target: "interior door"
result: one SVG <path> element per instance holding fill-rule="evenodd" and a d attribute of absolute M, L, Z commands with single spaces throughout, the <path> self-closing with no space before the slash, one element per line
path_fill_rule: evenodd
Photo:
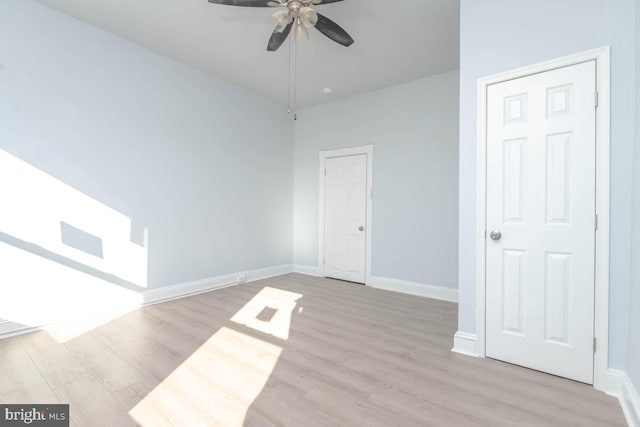
<path fill-rule="evenodd" d="M 326 159 L 325 180 L 325 276 L 360 283 L 365 283 L 366 245 L 366 206 L 367 184 L 367 154 L 330 158 Z"/>
<path fill-rule="evenodd" d="M 592 61 L 490 86 L 488 90 L 487 133 L 486 356 L 588 383 L 593 383 L 594 271 L 596 217 L 595 213 L 596 117 L 596 63 Z"/>

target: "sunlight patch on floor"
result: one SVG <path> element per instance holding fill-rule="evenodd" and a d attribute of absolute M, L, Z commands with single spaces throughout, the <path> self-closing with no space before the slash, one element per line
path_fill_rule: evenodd
<path fill-rule="evenodd" d="M 291 317 L 297 301 L 303 295 L 270 287 L 265 287 L 231 318 L 231 321 L 284 340 L 288 340 L 291 321 Z M 274 315 L 267 321 L 259 319 L 259 315 L 266 309 L 272 309 L 276 310 Z"/>
<path fill-rule="evenodd" d="M 275 366 L 283 348 L 227 328 L 222 328 L 197 350 L 136 406 L 130 411 L 130 415 L 142 426 L 210 426 L 214 425 L 241 426 L 249 407 L 262 390 Z"/>
<path fill-rule="evenodd" d="M 227 327 L 222 327 L 129 412 L 135 421 L 142 426 L 210 426 L 215 425 L 242 426 L 248 409 L 261 392 L 273 371 L 282 352 L 282 347 Z M 299 299 L 304 295 L 269 287 L 265 287 L 259 292 L 232 317 L 231 321 L 284 340 L 288 339 L 292 314 Z M 268 319 L 260 320 L 266 310 Z"/>

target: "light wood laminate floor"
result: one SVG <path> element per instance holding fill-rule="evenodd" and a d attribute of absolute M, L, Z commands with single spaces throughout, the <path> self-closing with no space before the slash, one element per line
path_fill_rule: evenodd
<path fill-rule="evenodd" d="M 618 401 L 586 385 L 490 359 L 478 359 L 450 353 L 457 322 L 457 304 L 372 289 L 340 281 L 290 274 L 138 309 L 61 344 L 43 331 L 0 341 L 0 403 L 70 403 L 73 426 L 173 425 L 178 426 L 248 425 L 257 426 L 395 426 L 626 426 Z"/>

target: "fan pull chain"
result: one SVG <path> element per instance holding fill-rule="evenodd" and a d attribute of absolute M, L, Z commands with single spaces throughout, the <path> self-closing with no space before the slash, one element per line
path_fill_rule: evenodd
<path fill-rule="evenodd" d="M 288 114 L 294 113 L 294 120 L 297 120 L 297 39 L 292 35 L 289 39 L 289 58 L 288 81 Z"/>
<path fill-rule="evenodd" d="M 291 76 L 292 74 L 292 51 L 291 47 L 292 41 L 290 36 L 289 40 L 288 53 L 289 58 L 288 65 L 288 101 L 287 105 L 288 107 L 288 111 L 287 109 L 288 114 L 291 114 L 292 110 L 292 86 L 291 88 L 292 82 Z"/>
<path fill-rule="evenodd" d="M 297 67 L 298 59 L 297 55 L 298 49 L 297 50 L 298 44 L 297 37 L 293 37 L 294 41 L 294 99 L 293 103 L 294 115 L 294 121 L 297 121 L 297 86 L 298 80 Z"/>

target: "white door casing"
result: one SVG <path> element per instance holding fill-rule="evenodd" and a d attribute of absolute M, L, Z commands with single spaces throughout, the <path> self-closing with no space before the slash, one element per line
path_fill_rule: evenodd
<path fill-rule="evenodd" d="M 362 154 L 329 158 L 325 162 L 325 208 L 324 215 L 325 233 L 324 276 L 361 283 L 365 283 L 366 255 L 367 182 L 367 154 Z"/>
<path fill-rule="evenodd" d="M 596 61 L 590 61 L 489 86 L 487 94 L 486 293 L 486 355 L 492 357 L 587 383 L 593 383 L 593 365 L 596 195 Z M 492 230 L 501 232 L 500 240 L 492 240 Z"/>

